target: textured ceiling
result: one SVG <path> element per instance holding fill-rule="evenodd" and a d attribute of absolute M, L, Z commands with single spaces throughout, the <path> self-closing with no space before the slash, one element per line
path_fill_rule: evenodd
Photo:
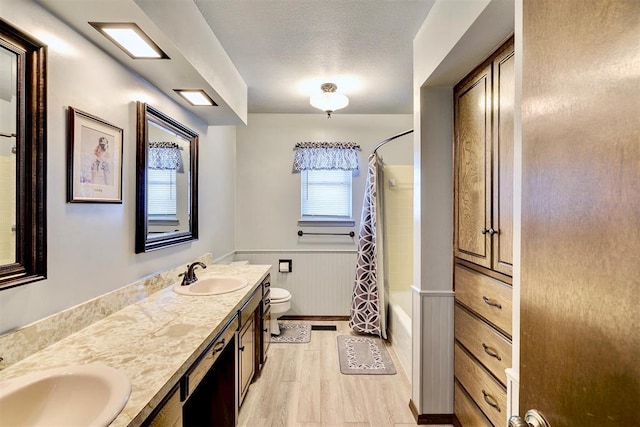
<path fill-rule="evenodd" d="M 321 83 L 329 81 L 338 83 L 338 89 L 350 98 L 350 105 L 339 113 L 412 113 L 412 40 L 435 0 L 196 0 L 196 5 L 244 79 L 248 86 L 248 108 L 250 113 L 312 113 L 318 111 L 309 105 L 309 95 L 318 91 Z"/>
<path fill-rule="evenodd" d="M 436 0 L 36 0 L 122 64 L 142 76 L 179 103 L 210 124 L 238 124 L 246 122 L 246 112 L 255 113 L 319 113 L 309 103 L 309 97 L 319 91 L 322 83 L 335 82 L 339 91 L 350 97 L 350 105 L 335 114 L 388 114 L 412 112 L 412 45 L 414 37 Z M 89 25 L 93 22 L 135 22 L 170 55 L 171 61 L 132 60 Z M 202 88 L 208 92 L 220 106 L 213 108 L 191 107 L 174 92 L 173 88 Z M 248 86 L 248 106 L 245 93 Z"/>

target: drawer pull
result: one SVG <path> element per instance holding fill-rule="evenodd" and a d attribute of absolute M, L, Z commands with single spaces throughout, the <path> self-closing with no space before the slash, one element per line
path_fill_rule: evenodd
<path fill-rule="evenodd" d="M 495 307 L 499 309 L 502 309 L 502 305 L 495 301 L 485 296 L 482 297 L 482 298 L 484 302 L 488 305 Z"/>
<path fill-rule="evenodd" d="M 225 341 L 227 340 L 223 338 L 223 339 L 215 344 L 213 348 L 213 354 L 215 354 L 221 351 L 222 351 L 225 346 Z"/>
<path fill-rule="evenodd" d="M 496 400 L 489 394 L 483 389 L 482 391 L 484 400 L 486 403 L 495 409 L 499 412 L 501 412 L 501 410 Z"/>
<path fill-rule="evenodd" d="M 497 359 L 499 361 L 501 361 L 502 360 L 497 351 L 491 347 L 488 346 L 484 343 L 482 343 L 482 346 L 486 354 Z"/>

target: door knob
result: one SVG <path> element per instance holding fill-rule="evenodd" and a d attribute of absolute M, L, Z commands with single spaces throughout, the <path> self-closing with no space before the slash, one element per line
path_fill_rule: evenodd
<path fill-rule="evenodd" d="M 526 412 L 524 419 L 516 415 L 512 416 L 509 420 L 508 427 L 550 427 L 550 425 L 539 411 L 533 409 Z"/>

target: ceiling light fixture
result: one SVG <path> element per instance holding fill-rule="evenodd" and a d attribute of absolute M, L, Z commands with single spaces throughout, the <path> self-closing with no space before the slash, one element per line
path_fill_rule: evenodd
<path fill-rule="evenodd" d="M 203 90 L 197 89 L 174 89 L 174 91 L 180 95 L 189 102 L 192 106 L 218 106 Z"/>
<path fill-rule="evenodd" d="M 106 37 L 133 59 L 169 59 L 168 55 L 161 50 L 156 43 L 134 23 L 111 23 L 89 22 L 92 26 Z"/>
<path fill-rule="evenodd" d="M 349 99 L 344 95 L 337 92 L 337 85 L 333 83 L 325 83 L 321 85 L 322 92 L 323 93 L 311 96 L 310 101 L 310 105 L 326 112 L 329 118 L 331 118 L 331 114 L 337 110 L 346 107 L 349 103 Z"/>

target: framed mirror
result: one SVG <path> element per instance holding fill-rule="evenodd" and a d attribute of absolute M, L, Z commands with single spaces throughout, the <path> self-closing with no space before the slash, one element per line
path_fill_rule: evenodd
<path fill-rule="evenodd" d="M 0 18 L 0 178 L 2 185 L 0 192 L 0 289 L 17 286 L 46 278 L 46 92 L 46 46 Z"/>
<path fill-rule="evenodd" d="M 197 171 L 198 159 L 198 134 L 194 132 L 170 117 L 145 103 L 137 102 L 137 157 L 136 240 L 135 253 L 141 253 L 187 242 L 198 239 L 198 175 Z"/>

